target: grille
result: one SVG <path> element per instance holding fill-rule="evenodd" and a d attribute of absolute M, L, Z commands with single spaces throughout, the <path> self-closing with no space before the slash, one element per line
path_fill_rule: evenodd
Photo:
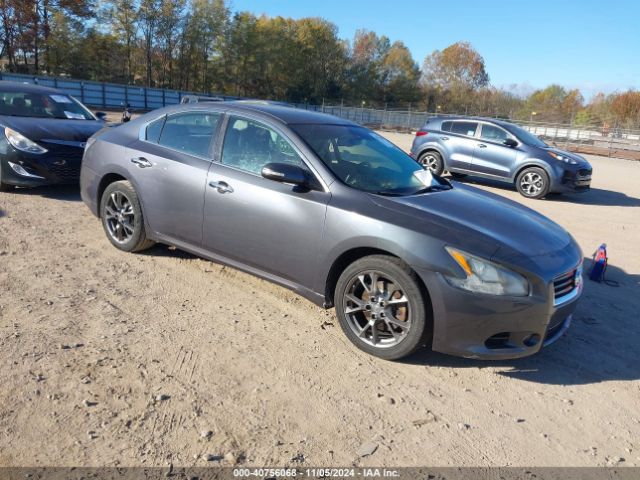
<path fill-rule="evenodd" d="M 46 143 L 46 147 L 52 155 L 58 158 L 72 160 L 81 160 L 85 149 L 75 146 L 62 145 L 50 143 Z"/>
<path fill-rule="evenodd" d="M 554 285 L 554 293 L 555 303 L 561 302 L 563 298 L 570 294 L 577 286 L 576 278 L 578 273 L 578 269 L 574 269 L 556 278 L 553 283 Z"/>
<path fill-rule="evenodd" d="M 64 180 L 77 180 L 80 175 L 80 166 L 79 164 L 75 166 L 71 165 L 55 165 L 53 164 L 48 166 L 48 170 L 55 174 L 58 177 Z"/>
<path fill-rule="evenodd" d="M 485 345 L 487 349 L 495 349 L 508 348 L 511 346 L 507 343 L 509 342 L 510 334 L 509 332 L 504 332 L 493 335 L 485 341 Z"/>
<path fill-rule="evenodd" d="M 84 149 L 76 145 L 69 145 L 52 142 L 43 142 L 43 144 L 49 151 L 47 156 L 51 159 L 47 163 L 46 169 L 57 176 L 61 181 L 74 182 L 79 179 L 81 162 L 84 151 Z M 64 165 L 56 165 L 56 163 L 63 161 Z"/>

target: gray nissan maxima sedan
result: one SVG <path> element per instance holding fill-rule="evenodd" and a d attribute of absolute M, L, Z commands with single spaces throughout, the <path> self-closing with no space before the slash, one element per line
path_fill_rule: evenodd
<path fill-rule="evenodd" d="M 81 197 L 102 223 L 109 241 L 122 251 L 141 251 L 158 241 L 241 269 L 292 289 L 325 309 L 335 306 L 342 329 L 353 343 L 366 352 L 387 359 L 399 359 L 426 345 L 440 352 L 466 357 L 495 359 L 527 356 L 556 340 L 566 331 L 582 289 L 582 252 L 569 233 L 545 217 L 514 202 L 466 185 L 454 185 L 432 173 L 384 138 L 352 122 L 327 115 L 279 106 L 223 102 L 175 106 L 157 110 L 119 127 L 103 130 L 90 138 L 84 155 L 81 174 Z"/>

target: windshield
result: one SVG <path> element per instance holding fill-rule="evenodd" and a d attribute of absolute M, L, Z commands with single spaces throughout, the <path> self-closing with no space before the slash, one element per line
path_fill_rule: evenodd
<path fill-rule="evenodd" d="M 530 146 L 539 147 L 547 147 L 548 145 L 535 135 L 528 131 L 520 127 L 514 125 L 510 125 L 509 128 L 514 135 L 520 140 L 524 143 Z"/>
<path fill-rule="evenodd" d="M 344 125 L 312 124 L 289 125 L 309 146 L 341 181 L 349 186 L 363 191 L 388 195 L 409 195 L 435 189 L 451 188 L 446 181 L 433 176 L 416 161 L 386 139 L 363 127 Z"/>
<path fill-rule="evenodd" d="M 0 91 L 0 115 L 27 117 L 84 120 L 95 120 L 92 114 L 82 105 L 76 100 L 70 96 L 63 94 L 48 94 L 28 92 Z"/>

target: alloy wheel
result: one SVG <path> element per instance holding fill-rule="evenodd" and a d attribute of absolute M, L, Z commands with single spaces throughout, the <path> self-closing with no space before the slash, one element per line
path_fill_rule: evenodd
<path fill-rule="evenodd" d="M 355 276 L 349 281 L 344 298 L 344 312 L 349 326 L 359 339 L 368 344 L 377 348 L 387 348 L 397 346 L 407 335 L 411 327 L 412 319 L 412 314 L 409 300 L 403 291 L 402 286 L 387 274 L 376 271 L 366 271 Z"/>
<path fill-rule="evenodd" d="M 429 168 L 429 169 L 432 173 L 436 173 L 438 171 L 439 165 L 439 163 L 438 165 L 439 160 L 435 155 L 431 154 L 428 154 L 423 157 L 423 164 Z"/>
<path fill-rule="evenodd" d="M 545 181 L 543 177 L 539 174 L 535 172 L 528 172 L 521 178 L 520 183 L 521 190 L 529 196 L 535 196 L 540 193 L 543 189 L 545 185 Z"/>
<path fill-rule="evenodd" d="M 109 233 L 116 242 L 123 244 L 128 242 L 132 237 L 134 233 L 134 222 L 135 216 L 133 206 L 129 198 L 123 193 L 119 191 L 111 193 L 104 207 L 105 222 Z"/>

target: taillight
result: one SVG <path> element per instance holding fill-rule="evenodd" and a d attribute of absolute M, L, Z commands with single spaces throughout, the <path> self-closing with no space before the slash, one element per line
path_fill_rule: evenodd
<path fill-rule="evenodd" d="M 428 134 L 428 132 L 423 130 L 420 130 L 416 132 L 416 137 L 418 137 L 423 136 Z"/>

